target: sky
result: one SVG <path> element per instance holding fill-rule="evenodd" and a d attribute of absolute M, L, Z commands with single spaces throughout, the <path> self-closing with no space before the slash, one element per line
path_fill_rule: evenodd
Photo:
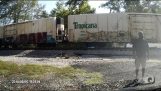
<path fill-rule="evenodd" d="M 89 1 L 89 5 L 93 8 L 96 8 L 96 13 L 107 13 L 110 11 L 108 9 L 104 8 L 100 8 L 99 6 L 107 1 L 96 1 L 92 0 L 94 1 Z M 56 2 L 58 1 L 54 0 L 53 1 L 51 0 L 47 1 L 39 1 L 39 4 L 45 5 L 45 9 L 49 14 L 51 10 L 56 7 Z"/>

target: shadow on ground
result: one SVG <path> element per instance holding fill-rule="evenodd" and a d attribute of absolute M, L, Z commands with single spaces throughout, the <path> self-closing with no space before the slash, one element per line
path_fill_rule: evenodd
<path fill-rule="evenodd" d="M 24 53 L 26 52 L 19 54 L 21 55 L 16 55 L 19 57 L 27 57 L 40 58 L 50 58 L 63 57 L 67 56 L 71 57 L 74 56 L 73 52 L 69 52 L 65 50 L 64 51 L 58 50 L 25 50 L 30 52 L 28 52 Z"/>
<path fill-rule="evenodd" d="M 59 54 L 55 52 L 57 51 L 47 50 L 33 50 L 28 53 L 24 55 L 19 55 L 22 57 L 28 57 L 41 58 L 52 58 L 57 56 Z"/>
<path fill-rule="evenodd" d="M 77 68 L 83 69 L 89 72 L 98 72 L 102 74 L 103 76 L 103 81 L 104 81 L 102 85 L 99 90 L 100 91 L 106 91 L 107 87 L 110 91 L 116 90 L 127 91 L 158 91 L 155 89 L 160 89 L 161 79 L 160 81 L 161 69 L 161 64 L 153 65 L 155 64 L 149 63 L 147 64 L 146 75 L 151 75 L 155 76 L 156 80 L 156 83 L 149 85 L 135 87 L 127 90 L 123 89 L 124 86 L 128 84 L 134 79 L 135 79 L 135 69 L 134 62 L 119 62 L 103 63 L 92 63 L 88 62 L 90 63 L 85 63 L 72 65 L 72 67 Z M 106 86 L 103 85 L 106 84 Z M 95 86 L 98 88 L 99 88 L 99 87 Z"/>
<path fill-rule="evenodd" d="M 123 70 L 128 67 L 126 67 L 122 69 L 121 68 L 126 65 L 126 63 L 121 65 L 119 64 L 121 63 L 109 63 L 111 64 L 107 63 L 85 63 L 81 64 L 78 64 L 72 65 L 72 67 L 77 68 L 83 69 L 89 72 L 98 72 L 102 74 L 103 76 L 103 81 L 104 81 L 102 85 L 106 84 L 106 86 L 104 86 L 100 87 L 100 91 L 104 91 L 102 90 L 107 88 L 111 90 L 117 90 L 124 87 L 128 82 L 129 81 L 132 79 L 134 79 L 134 73 L 133 75 L 134 71 L 132 70 L 133 71 Z M 116 67 L 116 66 L 120 66 L 121 67 Z"/>
<path fill-rule="evenodd" d="M 9 56 L 16 55 L 20 53 L 26 51 L 24 50 L 0 50 L 0 56 Z"/>

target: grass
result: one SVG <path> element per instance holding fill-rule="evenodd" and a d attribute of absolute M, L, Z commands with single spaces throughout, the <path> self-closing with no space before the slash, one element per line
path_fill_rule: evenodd
<path fill-rule="evenodd" d="M 85 72 L 81 72 L 78 74 L 78 78 L 79 77 L 85 78 L 84 79 L 83 83 L 87 85 L 96 84 L 101 84 L 103 82 L 102 77 L 103 79 L 103 75 L 97 72 L 89 73 Z"/>
<path fill-rule="evenodd" d="M 37 65 L 33 64 L 19 65 L 16 64 L 11 62 L 5 62 L 0 60 L 0 75 L 2 75 L 6 77 L 7 77 L 14 74 L 18 75 L 21 74 L 29 76 L 35 76 L 37 77 L 43 75 L 43 74 L 52 73 L 58 76 L 59 77 L 71 79 L 76 78 L 81 78 L 83 79 L 83 83 L 86 84 L 98 84 L 103 82 L 102 80 L 103 76 L 100 73 L 96 72 L 90 73 L 86 71 L 81 69 L 77 69 L 69 66 L 69 67 L 60 68 L 47 65 Z"/>
<path fill-rule="evenodd" d="M 72 74 L 76 73 L 77 71 L 78 70 L 71 67 L 67 67 L 61 68 L 45 65 L 38 65 L 32 64 L 20 65 L 14 64 L 16 63 L 8 62 L 0 61 L 0 75 L 3 75 L 8 76 L 14 74 L 23 74 L 31 76 L 32 75 L 42 75 L 46 73 L 52 73 L 50 72 L 57 74 L 57 75 L 72 76 Z"/>

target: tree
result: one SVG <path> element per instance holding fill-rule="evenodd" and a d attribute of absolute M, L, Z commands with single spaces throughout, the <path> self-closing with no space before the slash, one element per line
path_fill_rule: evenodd
<path fill-rule="evenodd" d="M 42 11 L 40 17 L 45 18 L 47 18 L 49 16 L 47 12 L 46 11 Z"/>
<path fill-rule="evenodd" d="M 64 18 L 64 23 L 66 24 L 64 24 L 67 29 L 68 15 L 79 14 L 94 13 L 95 11 L 95 9 L 90 7 L 88 3 L 88 0 L 69 0 L 65 3 L 66 2 L 62 1 L 57 2 L 56 7 L 57 8 L 55 8 L 51 11 L 50 16 L 54 16 Z"/>
<path fill-rule="evenodd" d="M 65 5 L 63 1 L 59 2 L 56 3 L 56 8 L 55 8 L 51 11 L 50 16 L 64 17 L 65 16 L 69 14 L 69 10 L 65 8 L 64 9 Z"/>
<path fill-rule="evenodd" d="M 1 19 L 0 20 L 0 26 L 2 26 L 10 23 L 11 21 L 11 19 L 6 17 Z"/>
<path fill-rule="evenodd" d="M 117 12 L 121 12 L 121 9 L 124 9 L 125 12 L 139 12 L 140 11 L 141 12 L 143 10 L 140 4 L 140 0 L 110 0 L 108 1 L 104 4 L 103 4 L 100 6 L 106 8 L 110 10 L 110 13 Z"/>
<path fill-rule="evenodd" d="M 0 19 L 7 17 L 15 8 L 14 9 L 15 5 L 15 2 L 12 0 L 0 0 Z"/>
<path fill-rule="evenodd" d="M 10 23 L 11 21 L 11 16 L 10 18 L 11 13 L 15 10 L 16 6 L 16 2 L 13 0 L 0 0 L 0 25 L 5 25 Z"/>
<path fill-rule="evenodd" d="M 45 6 L 37 3 L 33 9 L 32 14 L 32 19 L 40 19 L 43 11 L 47 12 L 44 10 Z"/>
<path fill-rule="evenodd" d="M 66 6 L 70 7 L 71 11 L 75 9 L 78 5 L 82 4 L 85 0 L 69 0 L 66 2 Z"/>
<path fill-rule="evenodd" d="M 89 3 L 88 5 L 88 0 L 83 0 L 82 3 L 79 4 L 78 8 L 75 9 L 75 14 L 81 14 L 94 13 L 95 11 L 95 9 L 90 7 Z"/>
<path fill-rule="evenodd" d="M 142 4 L 141 5 L 141 0 L 124 0 L 125 4 L 124 5 L 125 12 L 143 12 L 143 8 L 144 8 Z"/>
<path fill-rule="evenodd" d="M 38 1 L 36 0 L 0 0 L 0 21 L 1 25 L 8 24 L 12 22 L 13 23 L 17 23 L 21 20 L 26 21 L 24 20 L 40 19 L 42 17 L 46 17 L 48 16 L 46 10 L 45 12 L 44 7 L 46 6 L 38 4 Z"/>
<path fill-rule="evenodd" d="M 22 19 L 20 20 L 26 20 L 27 19 L 28 21 L 32 12 L 32 8 L 36 5 L 37 1 L 35 0 L 18 0 L 14 2 L 16 2 L 15 10 L 14 8 L 13 12 L 11 12 L 11 16 L 9 16 L 13 19 L 13 23 L 18 23 L 18 20 Z"/>
<path fill-rule="evenodd" d="M 95 9 L 90 7 L 89 3 L 88 5 L 88 0 L 70 0 L 66 2 L 66 3 L 62 1 L 57 2 L 56 6 L 57 7 L 52 10 L 50 15 L 53 16 L 57 15 L 55 16 L 59 17 L 63 17 L 69 15 L 78 14 L 93 13 L 95 12 Z M 66 9 L 65 7 L 66 5 Z"/>
<path fill-rule="evenodd" d="M 71 14 L 81 14 L 90 13 L 94 13 L 95 11 L 95 9 L 90 7 L 89 3 L 88 5 L 88 0 L 68 0 L 66 3 L 66 7 L 67 5 L 70 13 Z"/>
<path fill-rule="evenodd" d="M 123 6 L 124 3 L 123 0 L 110 0 L 108 1 L 104 4 L 101 5 L 101 7 L 104 7 L 110 9 L 110 13 L 115 12 L 120 12 L 120 10 Z"/>
<path fill-rule="evenodd" d="M 143 2 L 144 11 L 143 9 L 144 12 L 153 13 L 161 13 L 161 5 L 160 7 L 161 2 L 159 1 L 145 0 Z"/>
<path fill-rule="evenodd" d="M 55 17 L 57 17 L 64 18 L 64 22 L 65 28 L 67 28 L 67 24 L 68 20 L 67 21 L 68 17 L 66 17 L 70 14 L 70 10 L 67 8 L 65 8 L 65 4 L 62 0 L 61 2 L 57 2 L 56 4 L 56 8 L 55 8 L 51 11 L 50 16 Z"/>
<path fill-rule="evenodd" d="M 115 12 L 120 12 L 121 9 L 124 9 L 124 12 L 130 12 L 145 13 L 160 13 L 161 9 L 161 5 L 160 7 L 161 2 L 160 1 L 146 0 L 110 0 L 108 1 L 104 4 L 103 4 L 100 6 L 108 9 L 110 9 L 110 13 Z"/>

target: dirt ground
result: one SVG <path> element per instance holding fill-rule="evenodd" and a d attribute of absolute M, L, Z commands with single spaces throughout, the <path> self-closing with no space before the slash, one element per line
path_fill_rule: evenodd
<path fill-rule="evenodd" d="M 90 86 L 89 89 L 94 89 L 91 91 L 95 91 L 99 89 L 101 91 L 109 91 L 109 89 L 112 90 L 126 90 L 128 89 L 123 89 L 123 85 L 124 87 L 127 83 L 125 82 L 135 78 L 135 70 L 134 59 L 129 56 L 111 56 L 102 55 L 104 56 L 98 55 L 90 55 L 90 51 L 88 51 L 88 54 L 83 55 L 75 55 L 73 52 L 69 51 L 66 52 L 67 55 L 63 54 L 63 51 L 57 51 L 51 50 L 53 51 L 47 50 L 0 50 L 0 60 L 7 61 L 11 61 L 18 64 L 31 64 L 52 65 L 58 67 L 63 67 L 70 66 L 78 68 L 83 69 L 89 72 L 98 72 L 102 74 L 103 76 L 104 81 L 104 85 L 102 87 L 95 85 L 97 86 Z M 161 72 L 161 63 L 160 58 L 154 55 L 147 61 L 146 70 L 146 76 L 155 76 L 156 80 L 155 84 L 150 85 L 140 86 L 133 88 L 133 90 L 148 89 L 158 88 L 160 86 L 161 82 L 161 76 L 160 78 Z M 120 54 L 123 54 L 120 52 L 119 50 Z M 155 53 L 158 55 L 160 54 Z M 124 53 L 127 54 L 129 53 Z"/>

